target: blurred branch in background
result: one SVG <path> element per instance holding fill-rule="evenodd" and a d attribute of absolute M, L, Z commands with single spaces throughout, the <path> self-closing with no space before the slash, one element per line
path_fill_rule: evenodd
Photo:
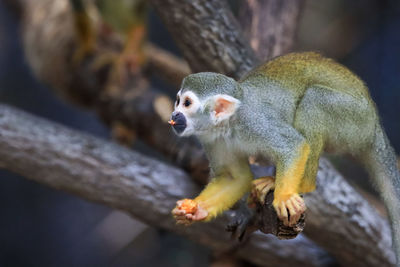
<path fill-rule="evenodd" d="M 232 77 L 238 79 L 247 72 L 254 66 L 255 56 L 248 43 L 240 30 L 239 24 L 235 19 L 226 1 L 211 0 L 207 1 L 203 0 L 186 1 L 168 0 L 149 0 L 159 15 L 189 64 L 193 72 L 209 71 L 221 73 Z"/>
<path fill-rule="evenodd" d="M 173 108 L 172 101 L 159 91 L 151 87 L 142 70 L 132 73 L 128 73 L 123 81 L 110 78 L 111 65 L 105 65 L 99 69 L 93 67 L 97 60 L 103 58 L 104 54 L 119 53 L 123 47 L 119 37 L 111 34 L 103 35 L 99 33 L 96 48 L 93 54 L 77 64 L 72 63 L 71 56 L 78 47 L 73 21 L 73 15 L 67 0 L 54 1 L 50 0 L 24 1 L 22 7 L 24 15 L 21 24 L 23 42 L 27 58 L 34 72 L 39 79 L 49 85 L 52 89 L 76 103 L 95 109 L 103 120 L 110 126 L 116 126 L 115 133 L 117 138 L 132 141 L 137 137 L 170 158 L 194 177 L 204 183 L 207 178 L 208 164 L 197 141 L 193 139 L 184 140 L 180 139 L 171 131 L 167 121 Z M 165 64 L 165 58 L 173 58 L 171 54 L 159 49 L 149 46 L 146 51 L 152 54 L 150 62 L 156 62 L 156 73 L 177 73 L 178 77 L 187 74 L 188 69 L 184 70 L 184 62 L 174 66 L 180 69 L 176 72 Z M 167 67 L 167 71 L 160 71 L 162 67 Z M 183 62 L 179 59 L 174 58 L 175 62 Z"/>
<path fill-rule="evenodd" d="M 121 41 L 111 35 L 99 35 L 95 52 L 76 66 L 71 60 L 71 56 L 77 47 L 71 12 L 67 1 L 38 0 L 22 2 L 22 34 L 27 57 L 37 76 L 49 85 L 75 101 L 95 109 L 108 124 L 115 127 L 116 136 L 127 136 L 128 143 L 137 137 L 170 158 L 192 176 L 204 182 L 208 172 L 207 161 L 195 139 L 178 140 L 165 122 L 172 108 L 172 101 L 150 86 L 144 70 L 129 74 L 122 84 L 110 84 L 108 77 L 111 66 L 106 64 L 100 68 L 93 68 L 97 59 L 108 52 L 119 53 L 122 49 Z M 8 154 L 10 161 L 3 157 L 3 166 L 35 180 L 129 212 L 148 223 L 189 235 L 210 246 L 227 248 L 233 246 L 221 232 L 226 221 L 222 219 L 210 224 L 200 224 L 185 228 L 174 226 L 169 213 L 176 200 L 197 191 L 186 175 L 176 169 L 116 146 L 106 145 L 107 149 L 95 150 L 101 145 L 89 138 L 77 137 L 70 142 L 68 135 L 57 132 L 37 120 L 30 128 L 35 131 L 49 130 L 41 133 L 46 142 L 53 140 L 47 136 L 57 137 L 54 141 L 65 150 L 69 146 L 74 150 L 74 142 L 85 152 L 74 158 L 81 160 L 69 162 L 69 156 L 58 149 L 54 152 L 42 150 L 53 147 L 41 140 L 24 139 L 29 151 L 37 149 L 38 157 L 28 159 L 29 153 L 24 154 L 20 147 L 9 147 L 10 139 L 3 139 L 4 151 L 15 150 L 15 154 Z M 331 165 L 321 160 L 318 190 L 306 198 L 309 209 L 306 233 L 344 265 L 358 263 L 362 266 L 390 266 L 394 260 L 390 245 L 390 231 L 388 226 L 364 200 L 337 173 Z M 183 2 L 175 0 L 149 0 L 156 9 L 186 58 L 193 71 L 215 71 L 239 78 L 259 62 L 247 43 L 225 1 L 209 0 L 196 0 Z M 290 247 L 289 242 L 280 242 L 268 236 L 254 235 L 237 253 L 257 264 L 274 261 L 270 257 L 279 257 L 279 264 L 303 264 L 312 265 L 326 258 L 319 248 L 309 243 L 299 245 L 307 239 L 301 237 L 292 241 L 298 248 Z M 271 39 L 278 40 L 265 54 L 268 58 L 278 51 L 286 51 L 293 41 L 295 28 L 292 24 L 297 20 L 301 4 L 286 14 L 291 18 L 282 15 L 287 9 L 277 9 L 271 31 L 266 39 L 254 40 L 260 47 Z M 18 120 L 27 116 L 4 107 L 4 113 Z M 179 78 L 185 75 L 183 64 L 179 64 L 175 72 Z M 252 257 L 253 252 L 272 247 L 268 254 L 264 252 Z M 58 165 L 47 166 L 46 161 L 54 158 Z M 146 201 L 141 209 L 135 206 L 142 201 Z M 20 131 L 24 130 L 24 124 L 29 120 L 22 120 Z M 12 134 L 0 135 L 3 138 L 12 138 Z M 33 167 L 37 172 L 25 172 Z M 53 177 L 63 177 L 66 181 L 59 180 Z M 80 146 L 80 140 L 89 144 Z M 5 127 L 5 131 L 18 130 Z M 53 157 L 40 160 L 53 153 Z M 284 254 L 287 248 L 292 255 Z M 340 237 L 341 242 L 331 242 Z M 118 172 L 111 164 L 116 164 Z M 99 166 L 90 164 L 100 162 Z M 27 136 L 36 136 L 29 132 Z M 221 238 L 222 242 L 213 238 Z M 341 246 L 343 242 L 348 246 Z"/>
<path fill-rule="evenodd" d="M 239 17 L 243 30 L 253 49 L 259 58 L 261 58 L 263 61 L 276 56 L 289 52 L 295 41 L 299 18 L 304 2 L 303 0 L 296 1 L 286 0 L 279 1 L 271 0 L 260 1 L 256 0 L 243 0 L 239 13 Z"/>
<path fill-rule="evenodd" d="M 149 66 L 147 69 L 150 73 L 156 75 L 160 75 L 162 79 L 171 84 L 176 88 L 179 88 L 184 77 L 190 74 L 191 72 L 188 64 L 171 53 L 149 43 L 145 48 Z"/>

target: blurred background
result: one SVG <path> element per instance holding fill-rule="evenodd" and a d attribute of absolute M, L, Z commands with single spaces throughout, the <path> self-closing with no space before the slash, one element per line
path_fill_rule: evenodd
<path fill-rule="evenodd" d="M 208 266 L 212 256 L 208 250 L 193 242 L 167 232 L 149 227 L 119 212 L 40 185 L 6 171 L 0 171 L 0 209 L 2 213 L 0 223 L 0 266 L 165 266 Z M 307 0 L 305 4 L 299 24 L 299 29 L 294 51 L 316 50 L 343 63 L 361 77 L 369 87 L 372 97 L 377 104 L 384 127 L 396 151 L 400 153 L 400 2 L 395 0 L 358 0 L 354 1 L 336 0 Z M 34 75 L 25 57 L 19 26 L 20 18 L 5 0 L 0 0 L 0 101 L 17 107 L 42 117 L 105 139 L 111 139 L 110 129 L 92 112 L 65 101 L 39 81 Z M 178 50 L 155 13 L 150 9 L 148 20 L 149 40 L 179 56 Z M 334 157 L 333 161 L 346 176 L 352 178 L 352 183 L 374 194 L 364 174 L 350 159 Z M 168 94 L 179 88 L 173 88 L 159 80 L 154 80 L 158 87 L 163 89 Z M 230 1 L 235 12 L 240 1 Z M 137 147 L 143 151 L 147 148 Z"/>

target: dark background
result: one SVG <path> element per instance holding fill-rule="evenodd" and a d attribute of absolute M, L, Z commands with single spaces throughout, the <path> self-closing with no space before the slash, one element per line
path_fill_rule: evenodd
<path fill-rule="evenodd" d="M 208 266 L 210 254 L 208 250 L 192 242 L 169 233 L 146 226 L 122 213 L 110 209 L 40 185 L 5 171 L 0 171 L 0 266 L 97 266 L 101 265 L 124 266 Z M 297 46 L 293 50 L 317 50 L 328 56 L 335 58 L 350 68 L 366 82 L 377 105 L 386 131 L 397 152 L 400 152 L 400 35 L 400 1 L 363 0 L 357 1 L 314 1 L 307 1 L 301 20 Z M 110 139 L 110 131 L 98 119 L 95 114 L 78 108 L 61 100 L 34 78 L 25 60 L 18 31 L 17 20 L 0 0 L 0 101 L 23 109 L 35 114 L 106 139 Z M 153 12 L 150 17 L 150 39 L 164 47 L 177 52 L 169 36 Z M 370 190 L 364 175 L 346 158 L 334 158 L 335 162 L 348 177 L 354 177 L 354 183 Z M 233 1 L 233 6 L 237 6 L 237 1 Z"/>

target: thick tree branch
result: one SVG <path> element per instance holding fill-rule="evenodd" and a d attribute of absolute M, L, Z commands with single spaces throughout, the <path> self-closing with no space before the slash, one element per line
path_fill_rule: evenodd
<path fill-rule="evenodd" d="M 226 1 L 216 0 L 197 0 L 189 1 L 167 0 L 150 0 L 150 1 L 161 17 L 194 72 L 207 71 L 222 73 L 238 79 L 247 72 L 254 66 L 255 58 L 253 53 L 242 35 L 239 25 L 230 11 Z"/>
<path fill-rule="evenodd" d="M 349 184 L 342 179 L 326 159 L 321 159 L 317 181 L 318 185 L 316 191 L 305 196 L 308 208 L 307 226 L 304 230 L 306 234 L 335 256 L 342 265 L 371 266 L 383 264 L 389 265 L 394 263 L 394 255 L 390 247 L 390 229 L 385 221 L 375 212 L 370 208 L 365 200 L 351 188 Z M 250 41 L 252 47 L 259 57 L 266 59 L 288 52 L 293 44 L 299 16 L 303 1 L 271 0 L 262 1 L 256 0 L 245 0 L 240 11 L 240 18 L 246 34 Z M 376 245 L 384 249 L 377 253 L 375 249 L 366 254 L 362 251 L 369 247 L 371 242 L 380 242 Z M 346 227 L 346 220 L 352 220 L 352 227 Z M 342 242 L 350 238 L 349 242 Z M 348 213 L 353 210 L 358 212 Z M 323 232 L 319 228 L 323 226 Z"/>
<path fill-rule="evenodd" d="M 309 210 L 311 225 L 306 226 L 306 232 L 332 253 L 344 264 L 352 264 L 356 262 L 361 266 L 373 266 L 378 263 L 390 266 L 395 261 L 390 244 L 390 230 L 388 226 L 360 195 L 355 192 L 342 178 L 326 160 L 321 160 L 319 176 L 319 190 L 307 196 L 307 203 L 310 203 Z M 209 70 L 223 73 L 238 78 L 248 70 L 247 63 L 250 59 L 250 66 L 254 66 L 256 62 L 251 52 L 242 42 L 240 30 L 223 1 L 210 1 L 200 0 L 186 1 L 170 0 L 166 1 L 156 0 L 150 0 L 153 4 L 182 50 L 189 63 L 195 71 Z M 274 7 L 278 9 L 270 9 L 267 16 L 271 19 L 269 23 L 270 31 L 266 34 L 261 35 L 260 44 L 265 44 L 272 39 L 277 42 L 268 43 L 269 50 L 261 52 L 263 56 L 274 56 L 286 50 L 293 42 L 295 27 L 301 5 L 301 0 L 283 10 L 289 3 L 280 1 L 265 1 L 262 9 Z M 334 244 L 330 240 L 339 226 L 343 230 L 342 241 Z M 376 238 L 379 253 L 374 253 L 376 246 L 369 254 L 370 238 Z M 236 66 L 237 69 L 233 75 L 230 71 L 232 62 L 247 62 L 245 64 Z M 231 55 L 230 49 L 243 52 L 235 53 L 235 61 L 225 58 L 224 55 Z M 355 208 L 363 215 L 351 217 L 348 211 Z M 346 249 L 337 246 L 344 242 L 350 246 Z M 360 248 L 361 254 L 354 253 L 354 248 Z M 217 37 L 214 33 L 214 27 L 218 27 Z M 333 181 L 327 180 L 326 177 L 336 177 Z M 338 195 L 330 195 L 325 192 L 336 192 Z M 237 44 L 241 45 L 242 49 L 236 50 Z M 323 218 L 327 219 L 323 224 L 319 223 Z M 219 46 L 222 39 L 225 46 Z M 214 65 L 215 59 L 219 61 L 218 65 Z M 228 40 L 224 40 L 228 36 L 234 36 Z M 203 37 L 198 41 L 195 36 Z M 233 29 L 226 25 L 235 25 Z M 341 222 L 335 225 L 329 222 Z M 262 28 L 257 28 L 259 34 Z M 334 204 L 334 209 L 329 207 Z M 382 233 L 375 235 L 377 231 Z M 366 253 L 371 257 L 365 257 Z M 255 32 L 253 38 L 257 37 Z M 265 21 L 268 18 L 261 18 Z M 323 189 L 327 191 L 319 191 Z"/>
<path fill-rule="evenodd" d="M 171 131 L 167 121 L 173 109 L 173 103 L 169 98 L 157 90 L 150 87 L 145 77 L 139 73 L 134 75 L 128 74 L 123 83 L 111 83 L 109 79 L 111 65 L 107 64 L 100 68 L 94 67 L 105 54 L 116 54 L 120 52 L 122 45 L 118 38 L 99 35 L 97 47 L 92 56 L 87 58 L 78 64 L 71 61 L 71 56 L 77 48 L 76 37 L 71 10 L 67 0 L 38 0 L 36 1 L 24 1 L 22 6 L 23 14 L 21 24 L 21 30 L 26 57 L 37 77 L 49 85 L 52 89 L 71 100 L 82 105 L 96 110 L 102 119 L 110 126 L 118 126 L 114 132 L 119 134 L 121 127 L 125 128 L 124 134 L 131 135 L 126 139 L 139 138 L 165 155 L 175 163 L 191 174 L 196 180 L 205 183 L 208 177 L 208 163 L 198 142 L 194 139 L 180 139 Z M 184 67 L 182 62 L 150 45 L 147 53 L 152 54 L 149 58 L 150 64 L 157 65 L 159 70 L 166 67 L 167 62 L 171 64 L 179 62 L 179 69 L 178 76 L 170 79 L 181 79 L 188 69 Z"/>
<path fill-rule="evenodd" d="M 148 224 L 177 232 L 219 251 L 231 250 L 236 251 L 238 256 L 251 262 L 262 265 L 267 262 L 275 266 L 326 266 L 331 260 L 327 254 L 318 248 L 304 236 L 289 242 L 282 242 L 271 236 L 257 234 L 244 244 L 239 244 L 231 239 L 228 233 L 224 230 L 229 216 L 236 216 L 234 211 L 210 223 L 199 223 L 189 227 L 183 227 L 175 224 L 170 212 L 178 199 L 189 196 L 193 196 L 200 190 L 183 171 L 122 147 L 67 128 L 4 105 L 0 105 L 0 167 L 8 169 L 30 179 L 57 189 L 66 191 L 86 199 L 125 211 Z"/>
<path fill-rule="evenodd" d="M 241 37 L 237 24 L 227 8 L 225 1 L 213 1 L 198 0 L 188 1 L 166 0 L 152 0 L 176 40 L 183 43 L 181 47 L 190 64 L 195 71 L 206 70 L 221 72 L 238 78 L 256 63 L 253 54 Z M 335 184 L 326 182 L 325 176 L 318 178 L 328 184 L 322 184 L 323 191 L 322 200 L 313 201 L 307 200 L 310 213 L 307 223 L 307 233 L 325 247 L 343 263 L 353 261 L 364 263 L 364 255 L 372 255 L 373 259 L 367 261 L 375 264 L 381 255 L 381 264 L 389 265 L 393 260 L 388 240 L 390 239 L 388 227 L 366 203 L 361 197 L 356 197 L 355 202 L 351 205 L 352 196 L 359 196 L 338 175 Z M 197 168 L 196 158 L 201 158 L 200 162 L 205 162 L 203 153 L 192 143 L 179 140 L 179 149 L 170 149 L 175 142 L 174 136 L 167 132 L 168 128 L 152 104 L 155 93 L 151 91 L 139 92 L 135 90 L 123 90 L 119 94 L 102 98 L 97 91 L 88 91 L 91 101 L 95 103 L 100 100 L 102 104 L 98 106 L 107 121 L 121 121 L 138 132 L 138 136 L 147 140 L 157 148 L 171 155 L 178 164 L 192 170 Z M 28 36 L 32 32 L 31 39 L 25 39 L 25 47 L 32 46 L 34 59 L 38 59 L 36 69 L 48 64 L 47 71 L 50 76 L 53 70 L 50 66 L 57 66 L 52 62 L 42 62 L 61 52 L 53 47 L 47 50 L 49 44 L 60 47 L 64 47 L 59 44 L 53 44 L 48 40 L 59 39 L 44 35 L 50 31 L 41 29 L 42 23 L 48 24 L 67 21 L 68 17 L 55 20 L 58 16 L 52 15 L 47 18 L 42 6 L 38 11 L 43 17 L 34 17 L 24 22 L 25 30 L 23 35 Z M 341 243 L 345 242 L 349 246 L 335 247 L 329 238 L 333 238 L 338 228 L 344 228 Z M 36 6 L 43 1 L 47 1 L 45 10 L 50 11 L 49 5 L 63 1 L 42 0 L 26 6 L 27 10 L 33 14 Z M 321 170 L 323 174 L 336 173 L 329 164 L 321 164 Z M 335 211 L 329 215 L 336 224 L 325 223 L 315 223 L 327 218 L 326 211 Z M 53 72 L 54 77 L 60 77 L 68 74 L 68 66 L 61 72 Z M 354 207 L 362 207 L 366 212 L 360 212 L 360 217 L 350 216 L 352 212 L 359 213 Z M 202 169 L 198 172 L 202 178 L 206 176 L 206 164 L 201 163 Z M 377 229 L 381 229 L 382 235 L 370 235 Z M 362 239 L 371 240 L 372 237 L 376 239 L 368 245 Z M 92 81 L 82 74 L 85 82 Z M 351 252 L 355 247 L 359 253 Z M 337 197 L 341 201 L 331 201 Z M 337 195 L 327 194 L 336 191 Z M 350 221 L 348 218 L 358 218 Z M 58 63 L 65 62 L 61 59 Z M 67 38 L 68 34 L 62 37 Z"/>
<path fill-rule="evenodd" d="M 256 53 L 263 61 L 268 59 L 288 52 L 292 46 L 294 41 L 299 17 L 304 0 L 298 0 L 294 1 L 290 0 L 244 0 L 242 6 L 241 6 L 239 15 L 243 31 L 250 42 L 251 46 Z"/>
<path fill-rule="evenodd" d="M 308 208 L 306 221 L 305 234 L 335 257 L 342 266 L 392 266 L 395 262 L 395 255 L 391 246 L 391 231 L 388 222 L 381 217 L 373 207 L 347 182 L 343 178 L 333 167 L 326 158 L 321 158 L 317 179 L 317 190 L 304 196 Z"/>

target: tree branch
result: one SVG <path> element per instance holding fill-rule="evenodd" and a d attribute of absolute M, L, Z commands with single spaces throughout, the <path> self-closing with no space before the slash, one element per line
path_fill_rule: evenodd
<path fill-rule="evenodd" d="M 244 41 L 232 15 L 226 7 L 226 1 L 206 0 L 179 1 L 175 0 L 151 0 L 162 17 L 176 40 L 183 43 L 181 47 L 190 64 L 195 71 L 206 70 L 222 72 L 238 78 L 256 63 L 253 54 Z M 382 265 L 390 265 L 393 261 L 390 246 L 389 228 L 365 202 L 361 197 L 352 198 L 358 195 L 352 188 L 343 183 L 341 177 L 334 179 L 335 184 L 329 183 L 322 176 L 323 190 L 321 198 L 314 201 L 307 200 L 309 211 L 307 233 L 325 247 L 342 262 L 364 262 L 365 255 L 371 255 L 375 259 L 367 261 L 374 263 L 382 256 Z M 160 150 L 167 150 L 166 154 L 172 153 L 175 162 L 182 166 L 186 166 L 188 170 L 196 169 L 198 165 L 194 159 L 199 158 L 202 166 L 200 173 L 202 177 L 206 176 L 206 165 L 203 154 L 194 143 L 179 140 L 179 149 L 170 149 L 173 145 L 164 144 L 175 144 L 174 138 L 152 104 L 155 101 L 144 101 L 148 99 L 156 99 L 154 92 L 146 90 L 146 94 L 133 90 L 126 90 L 117 97 L 104 100 L 102 104 L 98 106 L 106 120 L 122 121 L 138 132 L 138 136 L 147 140 Z M 49 32 L 41 29 L 41 23 L 49 24 L 66 21 L 65 16 L 55 20 L 56 16 L 52 14 L 48 20 L 36 17 L 24 22 L 25 29 L 24 35 L 32 34 L 30 42 L 25 41 L 25 47 L 31 46 L 39 67 L 45 62 L 39 60 L 50 59 L 59 52 L 52 48 L 46 50 L 46 45 L 50 44 L 60 47 L 60 44 L 52 44 L 52 37 L 42 35 Z M 345 243 L 349 246 L 335 247 L 330 238 L 335 238 L 335 233 L 340 228 L 344 229 L 340 244 Z M 320 164 L 322 173 L 335 173 L 334 169 L 328 164 Z M 336 224 L 315 223 L 327 218 L 326 211 L 336 211 L 328 214 Z M 382 235 L 376 234 L 375 241 L 368 244 L 361 239 L 370 240 L 374 235 L 370 234 L 380 228 Z M 48 74 L 58 78 L 69 73 L 67 72 L 52 73 L 52 68 L 47 68 Z M 27 11 L 32 12 L 43 0 L 31 5 L 26 5 Z M 350 211 L 359 213 L 358 206 L 369 212 L 360 212 L 360 217 L 355 216 L 350 217 Z M 58 1 L 45 0 L 47 5 L 45 9 L 51 12 L 50 5 Z M 98 92 L 94 92 L 91 99 L 95 104 L 98 100 Z M 142 101 L 135 96 L 147 95 Z M 80 168 L 73 168 L 77 177 Z M 288 242 L 276 242 L 279 247 Z M 50 14 L 50 12 L 42 12 L 43 6 L 39 14 Z M 352 252 L 354 248 L 359 249 L 356 254 Z M 133 193 L 139 189 L 129 188 Z M 86 82 L 91 80 L 82 75 Z M 18 169 L 20 173 L 24 175 L 23 169 Z M 78 187 L 84 185 L 78 184 L 75 190 L 79 191 Z M 53 61 L 49 66 L 56 66 Z M 63 190 L 70 190 L 70 185 Z M 336 195 L 328 194 L 337 191 Z M 349 217 L 358 220 L 348 220 Z M 359 242 L 365 242 L 360 247 Z M 16 168 L 11 165 L 7 168 Z M 25 172 L 26 176 L 32 175 Z M 62 37 L 67 38 L 67 34 Z"/>
<path fill-rule="evenodd" d="M 317 178 L 317 190 L 304 196 L 308 210 L 306 221 L 305 234 L 335 257 L 342 266 L 393 266 L 395 263 L 395 255 L 391 245 L 391 231 L 388 222 L 380 216 L 374 208 L 346 181 L 342 177 L 325 158 L 321 158 Z"/>
<path fill-rule="evenodd" d="M 306 233 L 315 239 L 331 253 L 336 256 L 341 263 L 354 265 L 355 261 L 360 266 L 374 266 L 378 263 L 390 266 L 394 263 L 394 255 L 391 248 L 390 239 L 390 228 L 368 204 L 362 197 L 351 188 L 326 160 L 322 159 L 320 166 L 318 191 L 306 197 L 309 209 L 306 229 Z M 239 28 L 226 6 L 225 1 L 214 1 L 196 0 L 183 2 L 176 0 L 150 0 L 164 21 L 194 71 L 216 71 L 238 78 L 245 72 L 256 63 L 253 54 L 243 42 Z M 277 41 L 268 44 L 269 50 L 259 52 L 266 56 L 272 56 L 287 49 L 293 41 L 296 22 L 302 1 L 300 1 L 288 8 L 289 2 L 275 1 L 263 1 L 263 9 L 274 7 L 279 9 L 269 9 L 268 16 L 275 17 L 268 22 L 271 30 L 266 34 L 261 35 L 260 43 L 264 44 L 272 39 Z M 330 242 L 336 239 L 335 232 L 342 228 L 341 242 Z M 370 238 L 375 239 L 376 246 L 370 252 Z M 349 210 L 355 210 L 355 206 L 359 216 L 350 216 Z M 237 63 L 234 75 L 232 72 L 232 62 Z M 236 60 L 231 60 L 232 51 L 240 51 L 233 54 Z M 325 179 L 332 176 L 336 177 L 333 181 Z M 354 248 L 358 248 L 361 253 L 354 253 Z M 338 247 L 344 242 L 350 246 Z M 331 195 L 326 192 L 336 192 L 338 195 Z M 253 38 L 259 37 L 255 31 Z M 260 33 L 262 26 L 256 29 Z M 224 46 L 219 46 L 220 42 L 224 42 Z M 237 49 L 237 44 L 241 45 L 241 49 Z M 214 60 L 218 60 L 218 65 L 214 64 Z M 326 219 L 324 223 L 320 223 L 322 219 Z M 215 28 L 219 29 L 215 35 Z M 202 36 L 200 40 L 195 36 Z M 243 66 L 239 62 L 246 62 Z M 226 25 L 235 25 L 232 28 Z M 228 55 L 228 60 L 223 56 Z M 284 5 L 289 9 L 283 9 Z M 333 204 L 335 209 L 330 208 Z M 263 18 L 264 23 L 267 18 Z M 375 253 L 378 249 L 380 253 Z M 224 40 L 228 36 L 228 40 Z"/>
<path fill-rule="evenodd" d="M 162 77 L 162 79 L 178 88 L 181 84 L 183 78 L 191 73 L 191 71 L 187 63 L 181 59 L 166 51 L 152 44 L 148 44 L 146 47 L 146 54 L 149 61 L 149 65 L 148 69 L 153 75 L 153 73 Z"/>
<path fill-rule="evenodd" d="M 238 79 L 252 68 L 255 62 L 255 57 L 240 31 L 240 27 L 230 11 L 226 1 L 216 0 L 197 0 L 189 1 L 167 0 L 150 0 L 153 6 L 156 10 L 172 35 L 173 38 L 183 53 L 193 72 L 208 71 L 222 73 Z"/>
<path fill-rule="evenodd" d="M 234 211 L 210 223 L 199 223 L 189 227 L 184 227 L 175 224 L 170 212 L 178 199 L 194 195 L 200 190 L 183 171 L 122 147 L 67 128 L 4 105 L 0 105 L 0 167 L 8 169 L 30 179 L 57 189 L 66 191 L 86 199 L 125 211 L 146 223 L 182 234 L 216 250 L 228 250 L 237 251 L 237 255 L 251 262 L 262 265 L 269 261 L 272 265 L 287 266 L 326 266 L 332 259 L 305 237 L 282 243 L 272 236 L 256 234 L 246 244 L 240 244 L 230 239 L 229 234 L 224 230 L 229 216 L 236 216 Z"/>
<path fill-rule="evenodd" d="M 198 181 L 205 183 L 208 178 L 208 163 L 199 143 L 194 138 L 180 139 L 171 131 L 167 121 L 173 109 L 172 101 L 158 90 L 151 88 L 147 80 L 141 73 L 133 75 L 129 73 L 122 84 L 109 83 L 110 64 L 106 65 L 101 68 L 95 68 L 96 62 L 106 54 L 119 53 L 122 47 L 120 40 L 111 36 L 98 35 L 97 47 L 92 56 L 87 58 L 78 64 L 71 61 L 71 56 L 74 52 L 77 45 L 72 13 L 67 0 L 38 0 L 36 1 L 24 1 L 22 7 L 24 15 L 21 24 L 21 30 L 25 52 L 28 61 L 37 77 L 61 95 L 79 104 L 96 110 L 102 119 L 110 126 L 119 126 L 115 132 L 123 126 L 126 134 L 139 138 L 166 156 L 189 173 Z M 164 60 L 160 60 L 160 50 L 151 46 L 149 51 L 152 55 L 149 59 L 151 64 L 164 68 L 166 60 L 175 64 L 177 60 L 163 52 Z M 175 79 L 180 79 L 186 70 L 180 61 L 180 71 Z"/>
<path fill-rule="evenodd" d="M 274 0 L 243 0 L 239 15 L 243 31 L 250 42 L 251 46 L 256 53 L 258 57 L 264 61 L 270 58 L 287 53 L 294 43 L 298 20 L 304 0 L 298 0 L 294 1 L 288 0 L 282 0 L 278 1 Z"/>

